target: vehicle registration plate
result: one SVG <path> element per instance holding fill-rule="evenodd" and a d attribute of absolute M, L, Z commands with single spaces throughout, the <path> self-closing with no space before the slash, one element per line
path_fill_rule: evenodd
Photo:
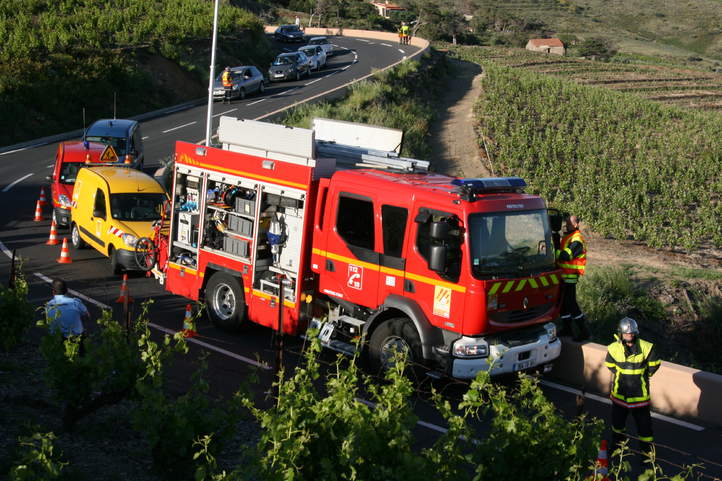
<path fill-rule="evenodd" d="M 532 366 L 533 361 L 531 360 L 527 360 L 525 361 L 519 362 L 514 364 L 513 366 L 513 370 L 516 371 L 523 370 L 528 368 Z"/>
<path fill-rule="evenodd" d="M 283 77 L 285 75 L 283 74 L 274 74 L 274 77 L 279 78 L 279 77 Z"/>

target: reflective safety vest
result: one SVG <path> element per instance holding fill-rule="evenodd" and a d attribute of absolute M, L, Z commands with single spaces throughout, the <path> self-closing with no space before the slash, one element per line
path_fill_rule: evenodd
<path fill-rule="evenodd" d="M 566 236 L 561 241 L 560 252 L 566 252 L 570 260 L 563 260 L 559 259 L 558 265 L 562 270 L 562 277 L 566 283 L 576 283 L 579 276 L 584 275 L 586 262 L 586 243 L 584 238 L 579 230 L 576 230 Z M 582 253 L 575 258 L 569 246 L 575 242 L 580 242 L 583 248 Z"/>
<path fill-rule="evenodd" d="M 613 376 L 610 398 L 615 403 L 630 408 L 646 406 L 650 404 L 649 383 L 649 378 L 657 371 L 662 361 L 657 359 L 652 343 L 638 339 L 631 348 L 625 348 L 624 344 L 618 340 L 608 346 L 605 364 L 612 372 Z"/>
<path fill-rule="evenodd" d="M 228 71 L 224 71 L 222 77 L 222 82 L 224 87 L 232 87 L 232 77 L 230 72 Z"/>
<path fill-rule="evenodd" d="M 409 27 L 408 25 L 405 25 L 401 26 L 401 32 L 403 36 L 408 36 L 409 31 Z"/>

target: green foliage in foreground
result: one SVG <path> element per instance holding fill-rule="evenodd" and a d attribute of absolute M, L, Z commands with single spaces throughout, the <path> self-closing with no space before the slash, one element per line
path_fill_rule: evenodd
<path fill-rule="evenodd" d="M 189 98 L 178 99 L 171 88 L 159 85 L 159 80 L 143 72 L 141 66 L 160 56 L 178 63 L 190 70 L 197 70 L 197 65 L 208 66 L 213 16 L 213 2 L 198 0 L 116 0 L 111 3 L 101 0 L 3 0 L 0 4 L 0 36 L 3 40 L 0 60 L 0 145 L 82 127 L 82 107 L 88 121 L 113 115 L 113 100 L 116 92 L 119 118 L 134 115 Z M 268 48 L 260 18 L 228 2 L 221 2 L 219 17 L 219 62 L 230 56 L 223 51 L 233 51 L 230 57 L 250 61 L 265 54 Z M 207 75 L 203 66 L 197 80 Z M 167 82 L 177 81 L 170 77 Z"/>
<path fill-rule="evenodd" d="M 691 249 L 706 241 L 722 247 L 722 177 L 718 174 L 722 159 L 722 116 L 711 113 L 690 112 L 640 99 L 633 96 L 511 68 L 502 68 L 484 60 L 478 48 L 458 49 L 459 57 L 484 64 L 483 96 L 477 106 L 477 114 L 499 175 L 522 175 L 531 186 L 531 190 L 544 196 L 550 204 L 581 215 L 596 232 L 618 238 L 632 238 L 654 246 L 681 246 Z"/>
<path fill-rule="evenodd" d="M 30 436 L 19 438 L 19 447 L 23 450 L 20 461 L 10 471 L 10 481 L 39 481 L 37 480 L 49 481 L 61 479 L 63 469 L 69 464 L 61 460 L 61 454 L 56 452 L 53 444 L 56 438 L 53 432 L 47 433 L 36 433 Z"/>
<path fill-rule="evenodd" d="M 351 86 L 347 95 L 338 100 L 311 104 L 304 104 L 289 111 L 284 120 L 283 124 L 309 128 L 313 118 L 318 117 L 349 121 L 400 129 L 404 131 L 404 141 L 401 152 L 403 156 L 428 159 L 430 155 L 430 147 L 428 141 L 429 131 L 433 113 L 431 102 L 439 88 L 438 80 L 445 76 L 446 65 L 442 57 L 432 53 L 419 61 L 406 61 L 393 68 L 377 73 L 368 79 Z"/>
<path fill-rule="evenodd" d="M 21 269 L 17 269 L 17 273 L 14 280 L 14 284 L 11 288 L 4 285 L 0 285 L 0 325 L 0 350 L 8 351 L 14 348 L 21 340 L 24 334 L 33 325 L 33 309 L 27 299 L 28 291 L 28 284 L 22 273 Z"/>

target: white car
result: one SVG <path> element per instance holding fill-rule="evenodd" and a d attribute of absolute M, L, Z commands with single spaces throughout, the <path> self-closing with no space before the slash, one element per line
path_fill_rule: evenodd
<path fill-rule="evenodd" d="M 298 50 L 306 55 L 311 63 L 311 70 L 317 70 L 317 71 L 326 66 L 327 56 L 323 48 L 319 45 L 308 45 L 300 48 Z"/>
<path fill-rule="evenodd" d="M 322 47 L 328 58 L 333 55 L 334 46 L 329 42 L 327 37 L 324 36 L 312 37 L 308 42 L 308 45 L 317 45 Z"/>

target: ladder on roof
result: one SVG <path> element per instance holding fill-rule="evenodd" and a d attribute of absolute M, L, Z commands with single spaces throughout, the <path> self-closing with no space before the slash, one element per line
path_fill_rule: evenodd
<path fill-rule="evenodd" d="M 316 140 L 316 153 L 317 157 L 331 157 L 336 159 L 337 165 L 352 168 L 370 168 L 400 171 L 410 173 L 429 172 L 430 162 L 411 158 L 400 157 L 395 151 L 383 151 L 354 146 L 344 145 L 326 141 Z"/>

